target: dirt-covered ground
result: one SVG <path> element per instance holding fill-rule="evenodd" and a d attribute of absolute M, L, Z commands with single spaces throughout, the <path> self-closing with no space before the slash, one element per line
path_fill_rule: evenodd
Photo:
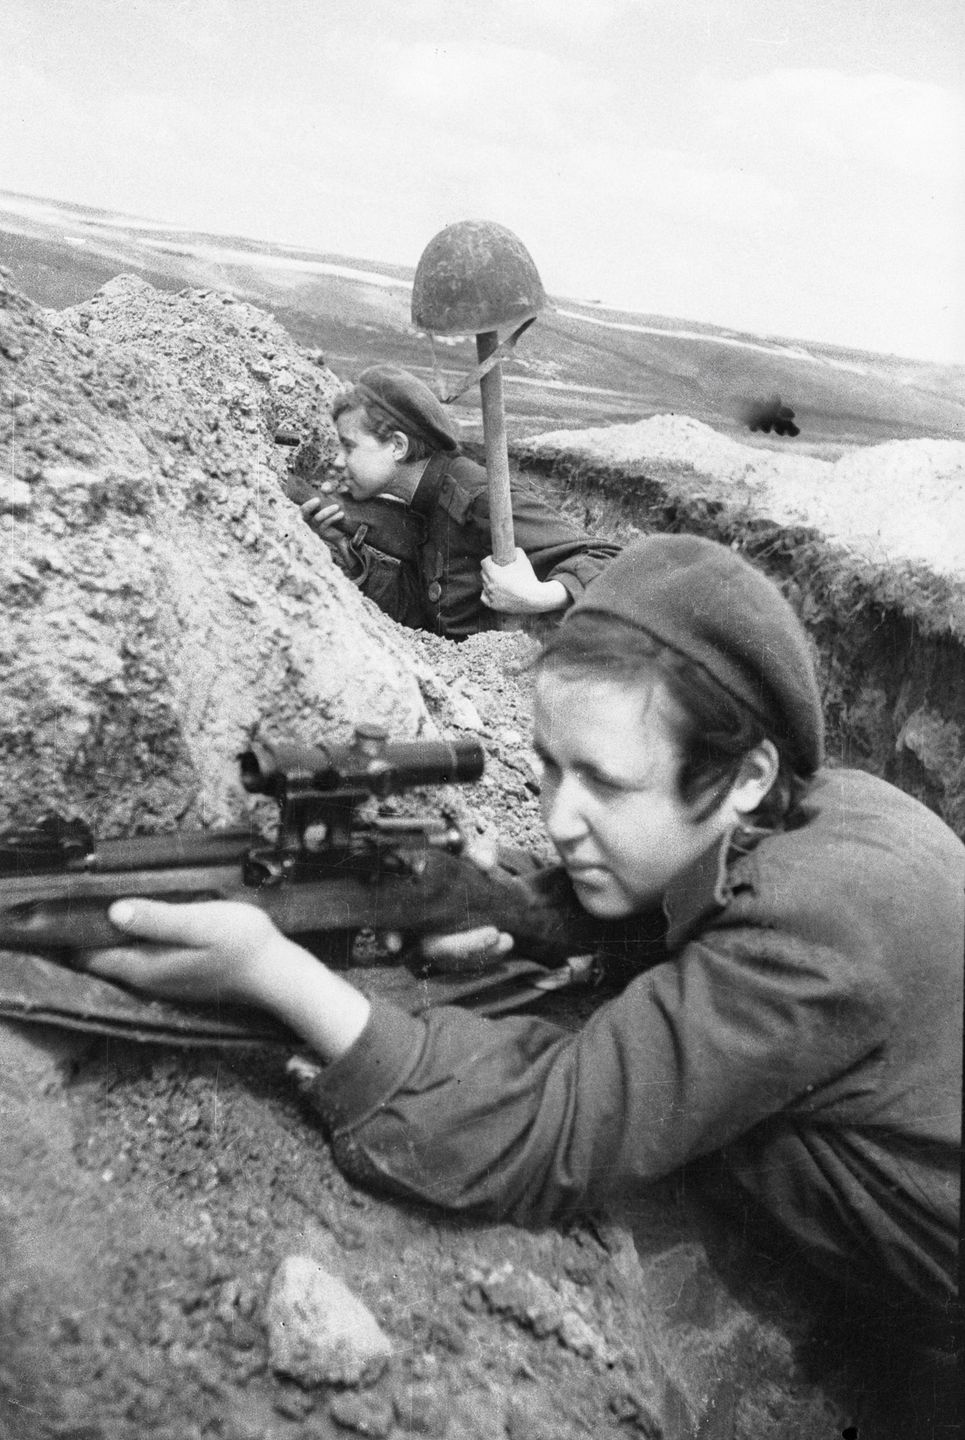
<path fill-rule="evenodd" d="M 929 1432 L 920 1396 L 899 1410 L 912 1378 L 846 1326 L 771 1236 L 728 1237 L 675 1186 L 660 1187 L 630 1225 L 588 1220 L 564 1232 L 466 1224 L 362 1194 L 342 1180 L 288 1070 L 286 1047 L 148 1044 L 23 1019 L 33 1004 L 79 1010 L 92 996 L 69 971 L 0 954 L 0 1030 L 0 1433 L 1 1440 L 322 1440 L 347 1435 L 475 1440 L 569 1440 L 593 1435 L 744 1440 L 769 1435 L 831 1440 L 859 1424 L 861 1440 Z M 42 312 L 0 283 L 0 442 L 8 462 L 0 479 L 3 821 L 24 825 L 52 806 L 82 814 L 102 835 L 198 827 L 239 817 L 246 806 L 232 758 L 253 733 L 344 738 L 355 719 L 378 719 L 400 737 L 441 734 L 479 738 L 488 754 L 485 779 L 471 790 L 418 798 L 454 807 L 466 826 L 541 851 L 537 783 L 528 746 L 528 661 L 536 641 L 524 632 L 481 635 L 460 646 L 393 627 L 343 579 L 284 493 L 291 456 L 273 438 L 288 423 L 301 433 L 300 472 L 321 474 L 332 447 L 328 406 L 338 380 L 259 311 L 212 290 L 164 294 L 124 276 L 72 311 Z M 320 1292 L 335 1333 L 325 1354 L 284 1349 Z M 360 981 L 388 985 L 392 975 L 376 965 Z"/>

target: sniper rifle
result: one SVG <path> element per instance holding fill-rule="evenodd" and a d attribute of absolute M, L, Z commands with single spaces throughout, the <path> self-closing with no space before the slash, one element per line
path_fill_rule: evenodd
<path fill-rule="evenodd" d="M 560 870 L 537 871 L 528 879 L 501 867 L 484 873 L 464 854 L 465 840 L 451 813 L 414 817 L 361 814 L 367 803 L 418 787 L 475 781 L 483 771 L 484 753 L 476 741 L 390 741 L 378 726 L 358 727 L 352 742 L 336 744 L 255 743 L 239 756 L 241 782 L 248 793 L 271 797 L 278 805 L 277 825 L 270 837 L 248 827 L 96 841 L 85 821 L 49 815 L 35 827 L 0 833 L 0 948 L 43 955 L 69 965 L 71 952 L 117 945 L 120 935 L 106 914 L 112 901 L 136 895 L 172 901 L 238 899 L 263 909 L 284 933 L 307 937 L 352 936 L 361 930 L 404 934 L 453 933 L 492 923 L 513 935 L 521 960 L 491 964 L 466 962 L 460 979 L 469 995 L 480 989 L 480 970 L 493 970 L 491 985 L 512 981 L 510 1004 L 520 1004 L 519 983 L 534 997 L 560 987 L 587 970 L 584 955 L 605 945 L 607 928 L 581 910 Z M 429 1004 L 462 999 L 457 985 Z"/>

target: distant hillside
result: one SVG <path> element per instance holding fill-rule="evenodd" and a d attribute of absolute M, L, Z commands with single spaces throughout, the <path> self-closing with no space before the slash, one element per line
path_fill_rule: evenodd
<path fill-rule="evenodd" d="M 965 439 L 965 367 L 932 364 L 820 344 L 745 333 L 692 321 L 617 311 L 592 302 L 556 298 L 504 367 L 509 433 L 517 437 L 545 430 L 631 421 L 662 413 L 686 414 L 751 443 L 831 459 L 853 445 L 920 437 Z M 410 322 L 411 267 L 224 236 L 181 231 L 162 223 L 0 191 L 0 262 L 10 270 L 17 288 L 42 305 L 59 309 L 85 299 L 118 273 L 133 272 L 160 289 L 219 288 L 255 302 L 275 315 L 300 343 L 322 351 L 336 373 L 349 379 L 367 363 L 389 358 L 449 387 L 476 359 L 472 340 L 430 342 Z M 746 407 L 775 393 L 793 407 L 801 433 L 793 440 L 747 431 Z M 459 407 L 468 437 L 479 431 L 476 402 L 471 395 Z"/>

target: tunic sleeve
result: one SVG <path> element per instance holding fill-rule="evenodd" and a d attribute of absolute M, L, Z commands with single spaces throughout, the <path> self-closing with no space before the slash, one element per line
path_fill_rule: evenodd
<path fill-rule="evenodd" d="M 798 941 L 739 926 L 689 944 L 680 954 L 639 976 L 575 1034 L 534 1017 L 489 1020 L 447 1007 L 418 1020 L 384 1003 L 374 1005 L 369 1025 L 351 1052 L 322 1073 L 311 1089 L 311 1100 L 329 1124 L 338 1161 L 353 1178 L 393 1193 L 472 1213 L 536 1224 L 619 1202 L 639 1187 L 739 1136 L 859 1059 L 879 1042 L 893 998 L 862 982 L 839 955 Z"/>
<path fill-rule="evenodd" d="M 559 515 L 531 487 L 517 484 L 512 487 L 512 502 L 515 542 L 527 555 L 540 581 L 559 580 L 564 586 L 572 602 L 579 598 L 588 585 L 620 550 L 620 546 L 586 532 Z M 489 534 L 489 494 L 482 491 L 474 501 L 472 509 L 473 522 Z"/>

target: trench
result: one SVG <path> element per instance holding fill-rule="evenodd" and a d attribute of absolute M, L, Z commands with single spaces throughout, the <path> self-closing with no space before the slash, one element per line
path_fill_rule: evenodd
<path fill-rule="evenodd" d="M 864 560 L 807 526 L 786 526 L 656 477 L 557 453 L 545 458 L 511 452 L 515 469 L 537 483 L 572 519 L 595 533 L 624 542 L 641 533 L 688 531 L 737 546 L 780 585 L 813 640 L 823 700 L 829 761 L 874 772 L 924 802 L 965 839 L 965 586 L 913 566 L 895 571 Z"/>

